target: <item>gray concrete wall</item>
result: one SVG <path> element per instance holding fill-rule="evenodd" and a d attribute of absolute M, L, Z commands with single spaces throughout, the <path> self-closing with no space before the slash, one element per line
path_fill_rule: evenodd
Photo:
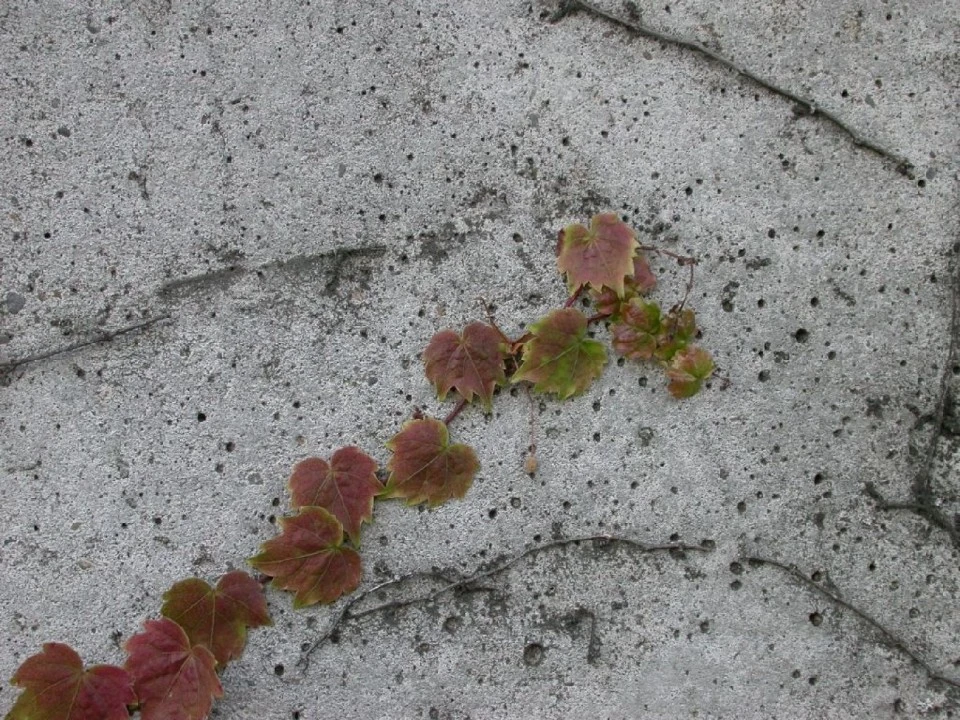
<path fill-rule="evenodd" d="M 293 611 L 287 594 L 269 591 L 275 627 L 255 631 L 243 660 L 228 667 L 216 716 L 227 718 L 948 718 L 960 712 L 958 420 L 955 402 L 958 210 L 958 9 L 947 0 L 604 3 L 552 21 L 558 6 L 547 1 L 263 2 L 5 0 L 0 9 L 0 249 L 0 503 L 0 676 L 7 677 L 46 640 L 69 642 L 89 662 L 123 662 L 120 644 L 159 610 L 161 593 L 178 579 L 236 568 L 275 532 L 293 462 L 355 443 L 385 463 L 384 445 L 417 405 L 441 415 L 417 356 L 435 331 L 483 317 L 478 296 L 494 304 L 499 324 L 511 335 L 565 299 L 552 254 L 556 230 L 604 209 L 624 214 L 647 242 L 700 258 L 692 303 L 725 379 L 691 401 L 673 401 L 658 368 L 613 363 L 587 394 L 562 404 L 547 397 L 533 408 L 540 469 L 534 479 L 523 473 L 532 409 L 524 393 L 500 392 L 491 417 L 469 408 L 452 428 L 455 439 L 473 445 L 484 467 L 468 497 L 429 512 L 381 502 L 363 540 L 364 591 L 410 573 L 438 571 L 449 579 L 491 568 L 545 545 L 500 572 L 433 599 L 336 622 L 340 606 Z M 351 612 L 431 593 L 445 580 L 415 577 L 364 596 Z M 595 535 L 706 547 L 682 553 L 567 539 Z M 682 293 L 683 272 L 663 263 L 659 297 L 669 304 Z M 704 44 L 764 82 L 748 78 L 671 38 Z M 12 706 L 15 690 L 4 686 L 0 708 Z"/>

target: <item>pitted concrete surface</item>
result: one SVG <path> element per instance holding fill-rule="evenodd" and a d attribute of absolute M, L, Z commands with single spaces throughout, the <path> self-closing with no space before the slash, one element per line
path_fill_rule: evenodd
<path fill-rule="evenodd" d="M 706 392 L 684 403 L 670 399 L 659 368 L 613 362 L 589 392 L 566 403 L 503 389 L 489 417 L 471 407 L 451 426 L 453 438 L 473 445 L 484 467 L 467 497 L 432 511 L 379 502 L 363 544 L 364 591 L 410 573 L 434 572 L 369 594 L 321 645 L 343 605 L 294 611 L 287 594 L 268 592 L 276 626 L 254 631 L 243 659 L 227 667 L 215 716 L 226 718 L 948 718 L 960 714 L 960 566 L 955 254 L 958 250 L 958 10 L 947 0 L 602 3 L 556 18 L 553 2 L 213 2 L 150 0 L 91 3 L 9 0 L 0 9 L 0 133 L 5 151 L 0 189 L 0 492 L 5 516 L 0 547 L 0 675 L 6 678 L 45 641 L 70 642 L 88 663 L 123 662 L 122 643 L 159 610 L 164 589 L 191 574 L 214 580 L 275 535 L 292 463 L 355 443 L 386 463 L 385 443 L 417 406 L 442 417 L 418 356 L 435 331 L 483 318 L 482 296 L 511 335 L 566 299 L 552 254 L 556 231 L 602 210 L 619 212 L 641 231 L 641 242 L 698 257 L 692 304 L 721 372 Z M 764 82 L 741 76 L 697 50 L 630 30 L 603 14 L 707 47 Z M 398 605 L 542 546 L 511 566 L 426 602 Z M 647 551 L 624 542 L 562 541 L 594 535 L 701 546 L 704 551 Z M 660 261 L 658 299 L 672 303 L 683 293 L 684 272 Z M 536 477 L 523 472 L 531 433 L 539 450 Z M 831 114 L 819 115 L 770 88 L 784 88 Z M 13 705 L 15 689 L 2 687 L 0 709 Z"/>

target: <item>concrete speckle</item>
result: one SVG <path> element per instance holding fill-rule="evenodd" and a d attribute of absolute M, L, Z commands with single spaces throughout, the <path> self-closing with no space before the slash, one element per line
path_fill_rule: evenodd
<path fill-rule="evenodd" d="M 26 304 L 26 299 L 23 295 L 13 292 L 8 292 L 5 297 L 4 300 L 5 307 L 7 312 L 14 315 L 20 312 Z"/>
<path fill-rule="evenodd" d="M 7 515 L 0 538 L 0 676 L 7 677 L 46 641 L 68 642 L 90 663 L 123 662 L 122 643 L 159 610 L 162 594 L 175 580 L 242 567 L 288 509 L 286 480 L 295 461 L 355 443 L 386 464 L 384 444 L 417 407 L 442 418 L 452 404 L 436 402 L 419 357 L 433 333 L 483 318 L 487 306 L 512 337 L 566 298 L 553 258 L 557 229 L 601 211 L 619 212 L 652 245 L 699 259 L 690 304 L 721 371 L 704 393 L 680 404 L 669 397 L 660 368 L 613 361 L 585 395 L 563 403 L 503 388 L 490 415 L 468 407 L 450 429 L 454 440 L 474 447 L 483 467 L 466 498 L 429 511 L 378 501 L 374 523 L 363 530 L 364 591 L 413 573 L 419 575 L 367 594 L 321 645 L 341 606 L 294 611 L 286 594 L 269 591 L 274 627 L 252 632 L 244 658 L 226 668 L 215 716 L 229 718 L 949 718 L 960 714 L 956 608 L 960 587 L 956 282 L 960 140 L 955 119 L 960 21 L 948 0 L 880 4 L 772 2 L 598 3 L 606 12 L 701 44 L 831 112 L 860 135 L 913 163 L 910 174 L 803 107 L 681 46 L 644 37 L 582 10 L 551 23 L 558 5 L 545 1 L 380 2 L 183 2 L 29 3 L 13 0 L 0 11 L 0 139 L 7 153 L 0 191 L 0 499 Z M 681 298 L 687 270 L 655 257 L 659 301 Z M 702 550 L 646 550 L 626 543 L 568 539 L 608 535 Z M 437 595 L 445 585 L 477 572 L 490 574 Z M 15 688 L 1 686 L 0 708 L 12 706 Z"/>

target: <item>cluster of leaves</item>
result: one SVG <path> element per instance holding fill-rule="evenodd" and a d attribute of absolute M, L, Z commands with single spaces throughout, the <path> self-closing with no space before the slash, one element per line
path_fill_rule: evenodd
<path fill-rule="evenodd" d="M 361 579 L 360 532 L 362 523 L 371 519 L 375 498 L 399 498 L 410 504 L 438 505 L 467 493 L 480 466 L 471 447 L 450 443 L 448 425 L 464 406 L 477 400 L 489 412 L 496 388 L 512 383 L 531 383 L 535 392 L 556 394 L 561 400 L 584 392 L 600 374 L 607 361 L 607 346 L 588 335 L 591 322 L 609 323 L 615 352 L 631 360 L 658 361 L 667 369 L 670 393 L 679 398 L 693 396 L 715 369 L 708 352 L 692 344 L 698 333 L 694 313 L 680 304 L 665 312 L 647 296 L 658 284 L 633 230 L 614 214 L 595 215 L 589 228 L 576 223 L 560 231 L 556 250 L 558 266 L 566 278 L 571 296 L 565 307 L 553 311 L 530 325 L 528 333 L 513 341 L 492 323 L 471 322 L 460 333 L 447 329 L 434 335 L 422 355 L 426 375 L 442 401 L 453 391 L 460 397 L 457 406 L 444 421 L 418 415 L 385 445 L 391 452 L 386 480 L 381 484 L 376 461 L 354 446 L 338 449 L 328 461 L 313 457 L 296 464 L 288 484 L 295 514 L 280 519 L 281 535 L 266 542 L 249 563 L 272 579 L 273 586 L 294 592 L 294 607 L 332 602 L 357 588 Z M 572 305 L 587 292 L 597 312 L 589 317 Z"/>
<path fill-rule="evenodd" d="M 441 401 L 453 390 L 459 397 L 458 406 L 442 421 L 418 413 L 386 445 L 392 454 L 382 475 L 376 461 L 357 447 L 338 448 L 329 459 L 307 458 L 296 465 L 288 482 L 293 514 L 280 519 L 281 534 L 265 543 L 249 562 L 277 587 L 294 593 L 294 607 L 333 602 L 358 588 L 362 574 L 359 548 L 363 523 L 371 520 L 375 499 L 398 498 L 411 505 L 438 505 L 467 493 L 480 466 L 472 448 L 449 440 L 448 426 L 465 406 L 477 400 L 489 412 L 496 387 L 529 382 L 535 392 L 555 394 L 561 400 L 584 392 L 600 374 L 607 361 L 607 348 L 588 333 L 591 323 L 604 322 L 610 326 L 613 349 L 630 360 L 660 362 L 667 370 L 670 392 L 680 399 L 696 394 L 715 369 L 709 353 L 693 344 L 698 334 L 694 313 L 682 302 L 666 311 L 647 297 L 658 283 L 632 229 L 612 213 L 594 216 L 589 228 L 576 223 L 560 231 L 556 249 L 558 266 L 571 292 L 566 304 L 531 324 L 527 333 L 513 341 L 492 323 L 472 322 L 460 333 L 446 329 L 434 335 L 423 354 L 426 375 Z M 196 577 L 178 582 L 165 595 L 161 619 L 146 621 L 143 631 L 126 642 L 128 657 L 124 667 L 98 665 L 85 670 L 78 654 L 66 644 L 50 643 L 23 663 L 11 680 L 24 690 L 5 720 L 120 720 L 136 709 L 145 720 L 201 720 L 207 717 L 214 699 L 223 695 L 217 671 L 240 655 L 245 645 L 247 628 L 271 624 L 260 584 L 244 572 L 234 571 L 222 576 L 215 589 Z M 592 300 L 596 313 L 589 317 L 575 305 L 580 298 Z M 694 261 L 665 253 L 688 266 Z"/>
<path fill-rule="evenodd" d="M 694 311 L 684 308 L 685 300 L 664 313 L 660 305 L 646 297 L 656 286 L 657 280 L 631 229 L 612 213 L 594 216 L 589 229 L 579 224 L 570 225 L 559 233 L 557 247 L 558 265 L 566 276 L 569 288 L 574 295 L 587 288 L 598 312 L 592 319 L 609 321 L 614 351 L 628 359 L 638 361 L 657 360 L 666 367 L 670 383 L 667 390 L 676 398 L 687 398 L 697 393 L 715 369 L 712 359 L 705 350 L 692 344 L 698 334 Z M 678 258 L 681 264 L 692 264 L 691 258 Z"/>
<path fill-rule="evenodd" d="M 357 447 L 347 447 L 337 450 L 328 462 L 319 458 L 308 458 L 295 466 L 288 484 L 295 514 L 280 519 L 281 535 L 262 544 L 260 553 L 249 559 L 250 564 L 272 580 L 271 585 L 295 593 L 294 606 L 298 608 L 317 603 L 330 603 L 358 588 L 361 576 L 361 561 L 358 552 L 362 522 L 371 520 L 374 497 L 403 499 L 409 504 L 429 503 L 432 507 L 452 498 L 464 497 L 480 465 L 472 449 L 463 444 L 450 444 L 446 424 L 431 418 L 418 418 L 408 422 L 386 445 L 394 453 L 388 465 L 389 475 L 385 485 L 377 477 L 377 463 Z"/>
<path fill-rule="evenodd" d="M 228 663 L 241 655 L 246 644 L 247 629 L 272 624 L 260 583 L 243 571 L 231 571 L 220 578 L 215 588 L 197 577 L 176 582 L 165 594 L 160 619 L 146 620 L 144 629 L 126 642 L 127 659 L 123 667 L 102 665 L 85 668 L 77 652 L 63 643 L 45 643 L 41 652 L 26 659 L 10 681 L 24 689 L 5 720 L 122 720 L 138 709 L 142 720 L 202 720 L 208 716 L 214 699 L 224 695 L 217 673 Z"/>

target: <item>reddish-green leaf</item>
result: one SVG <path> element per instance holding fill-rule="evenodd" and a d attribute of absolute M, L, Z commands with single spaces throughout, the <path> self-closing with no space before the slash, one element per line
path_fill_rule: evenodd
<path fill-rule="evenodd" d="M 613 346 L 617 353 L 632 360 L 648 360 L 654 358 L 667 362 L 680 350 L 687 346 L 696 333 L 695 314 L 690 310 L 672 311 L 663 317 L 658 303 L 635 297 L 622 307 L 620 320 L 612 325 Z"/>
<path fill-rule="evenodd" d="M 618 320 L 623 308 L 633 297 L 640 295 L 646 295 L 654 289 L 657 283 L 656 277 L 652 272 L 646 257 L 639 251 L 633 262 L 633 274 L 625 278 L 623 297 L 618 296 L 616 292 L 608 287 L 604 287 L 600 290 L 591 290 L 591 297 L 597 312 L 602 315 L 608 316 Z"/>
<path fill-rule="evenodd" d="M 426 376 L 435 387 L 439 398 L 443 400 L 451 389 L 455 389 L 468 402 L 478 395 L 487 409 L 491 406 L 493 390 L 499 384 L 506 383 L 504 341 L 497 329 L 483 323 L 475 322 L 468 325 L 461 336 L 451 330 L 445 330 L 435 334 L 423 354 Z"/>
<path fill-rule="evenodd" d="M 337 518 L 325 509 L 318 507 L 303 507 L 298 515 L 279 519 L 283 534 L 262 544 L 260 553 L 249 560 L 251 565 L 273 579 L 272 586 L 295 592 L 294 607 L 298 608 L 318 603 L 332 603 L 342 595 L 352 592 L 359 584 L 361 576 L 361 557 L 353 550 L 343 545 L 343 529 Z"/>
<path fill-rule="evenodd" d="M 651 292 L 657 286 L 657 279 L 652 271 L 648 261 L 642 253 L 638 251 L 637 255 L 634 259 L 633 274 L 627 278 L 625 282 L 636 294 L 645 295 Z"/>
<path fill-rule="evenodd" d="M 372 517 L 373 499 L 383 488 L 375 473 L 378 467 L 375 461 L 356 447 L 344 447 L 333 453 L 330 463 L 318 458 L 309 458 L 297 464 L 289 481 L 293 507 L 315 506 L 327 509 L 339 520 L 347 535 L 355 544 L 359 544 L 361 524 Z"/>
<path fill-rule="evenodd" d="M 710 377 L 714 370 L 714 363 L 708 352 L 697 346 L 689 346 L 675 355 L 668 370 L 670 381 L 668 388 L 671 394 L 677 398 L 687 398 L 692 396 L 700 390 L 703 381 Z"/>
<path fill-rule="evenodd" d="M 553 392 L 563 399 L 579 393 L 586 389 L 600 373 L 606 361 L 606 351 L 604 345 L 587 337 L 587 318 L 576 308 L 567 308 L 553 311 L 530 327 L 532 338 L 523 345 L 522 364 L 513 378 L 513 382 L 528 381 L 535 383 L 534 389 L 540 392 Z"/>
<path fill-rule="evenodd" d="M 634 270 L 633 260 L 638 248 L 635 232 L 613 213 L 594 215 L 589 229 L 580 224 L 569 225 L 560 232 L 557 245 L 557 260 L 560 271 L 565 274 L 571 294 L 585 284 L 598 291 L 605 286 L 611 289 L 621 298 L 624 293 L 624 281 Z"/>
<path fill-rule="evenodd" d="M 469 446 L 461 444 L 449 444 L 448 430 L 445 424 L 433 418 L 410 420 L 386 445 L 393 453 L 388 465 L 390 473 L 385 492 L 386 497 L 401 498 L 412 504 L 426 502 L 433 506 L 439 505 L 449 499 L 463 497 L 471 485 L 475 474 L 479 468 L 479 463 L 474 452 Z"/>
<path fill-rule="evenodd" d="M 655 353 L 656 358 L 668 363 L 676 353 L 687 347 L 696 334 L 697 330 L 694 312 L 688 309 L 677 311 L 672 309 L 663 319 L 657 341 L 657 347 Z"/>
<path fill-rule="evenodd" d="M 661 312 L 658 304 L 635 297 L 622 308 L 620 321 L 611 326 L 613 348 L 617 353 L 631 360 L 648 360 L 652 358 L 657 346 L 657 337 L 661 329 Z"/>
<path fill-rule="evenodd" d="M 80 656 L 69 646 L 59 643 L 45 643 L 42 651 L 24 661 L 10 680 L 24 689 L 5 720 L 128 720 L 127 706 L 136 704 L 137 698 L 133 686 L 133 678 L 124 670 L 114 666 L 100 665 L 84 670 Z"/>
<path fill-rule="evenodd" d="M 214 589 L 202 579 L 190 578 L 177 582 L 165 593 L 161 614 L 177 623 L 183 628 L 193 646 L 201 645 L 212 651 L 219 665 L 224 665 L 241 654 L 245 646 L 248 627 L 252 628 L 272 624 L 261 585 L 245 572 L 237 570 L 222 576 Z"/>
<path fill-rule="evenodd" d="M 134 679 L 134 688 L 140 702 L 140 715 L 143 720 L 202 720 L 208 716 L 214 698 L 222 697 L 223 691 L 216 673 L 216 659 L 209 649 L 202 645 L 192 645 L 185 631 L 169 617 L 145 622 L 143 631 L 129 639 L 125 646 L 129 655 L 125 667 Z"/>

